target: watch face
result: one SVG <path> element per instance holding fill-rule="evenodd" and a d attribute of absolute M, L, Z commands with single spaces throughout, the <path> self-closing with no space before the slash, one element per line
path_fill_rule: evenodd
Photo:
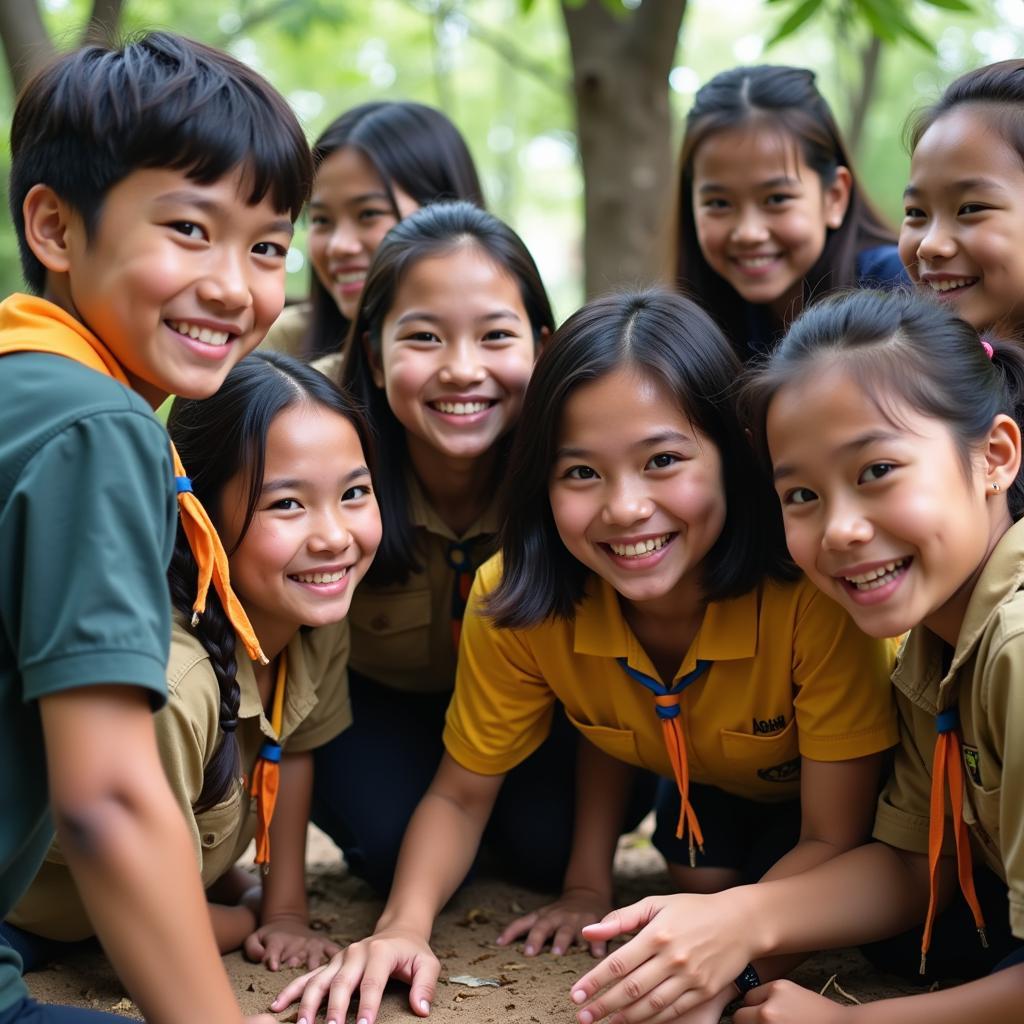
<path fill-rule="evenodd" d="M 748 964 L 734 982 L 741 993 L 745 993 L 751 989 L 760 985 L 761 981 L 757 972 L 752 964 Z"/>

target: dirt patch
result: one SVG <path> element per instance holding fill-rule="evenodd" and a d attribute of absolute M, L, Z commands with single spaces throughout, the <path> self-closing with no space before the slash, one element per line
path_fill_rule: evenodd
<path fill-rule="evenodd" d="M 494 939 L 505 921 L 544 902 L 545 896 L 483 876 L 462 889 L 439 918 L 432 943 L 444 967 L 430 1019 L 437 1024 L 572 1024 L 574 1017 L 568 994 L 572 981 L 591 967 L 594 961 L 584 952 L 524 958 L 517 950 L 495 946 Z M 347 874 L 337 850 L 329 840 L 311 826 L 308 861 L 311 918 L 341 945 L 367 936 L 382 906 L 367 885 Z M 48 970 L 27 976 L 31 992 L 38 1000 L 101 1009 L 139 1020 L 139 1014 L 100 953 L 81 953 Z M 841 990 L 864 1002 L 915 990 L 877 974 L 856 950 L 815 955 L 793 975 L 799 983 L 819 992 L 834 975 Z M 629 903 L 650 894 L 672 891 L 660 857 L 642 832 L 622 839 L 615 863 L 619 903 Z M 284 983 L 300 971 L 284 971 L 273 974 L 233 953 L 224 959 L 244 1013 L 263 1012 Z M 380 1024 L 409 1024 L 417 1019 L 408 1008 L 405 986 L 390 986 L 378 1017 Z M 473 988 L 447 980 L 462 975 L 495 979 L 499 985 Z M 846 1001 L 832 983 L 826 993 L 841 1003 Z M 295 1020 L 293 1010 L 278 1015 L 281 1021 Z"/>

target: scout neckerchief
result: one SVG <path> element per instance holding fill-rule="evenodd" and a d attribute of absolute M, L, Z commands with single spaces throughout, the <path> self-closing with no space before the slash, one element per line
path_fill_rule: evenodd
<path fill-rule="evenodd" d="M 922 937 L 920 973 L 925 974 L 927 952 L 931 942 L 932 930 L 937 907 L 937 875 L 943 840 L 945 817 L 945 795 L 947 774 L 956 850 L 957 871 L 961 890 L 971 910 L 982 945 L 988 947 L 984 919 L 974 887 L 972 857 L 967 829 L 962 817 L 964 784 L 962 769 L 958 710 L 954 707 L 939 713 L 936 718 L 937 738 L 934 751 L 930 800 L 928 853 L 930 890 L 929 903 Z"/>
<path fill-rule="evenodd" d="M 263 741 L 254 770 L 250 795 L 257 799 L 257 826 L 255 863 L 262 866 L 264 874 L 270 871 L 270 827 L 279 791 L 281 750 L 280 741 L 283 719 L 283 711 L 286 681 L 286 651 L 282 651 L 279 657 L 270 722 L 275 738 Z"/>
<path fill-rule="evenodd" d="M 654 694 L 655 710 L 661 723 L 664 742 L 671 762 L 680 797 L 680 815 L 677 823 L 676 836 L 681 839 L 685 829 L 688 834 L 690 867 L 696 867 L 696 846 L 703 854 L 703 837 L 696 814 L 689 800 L 689 773 L 685 737 L 680 720 L 680 700 L 684 690 L 710 668 L 712 662 L 708 660 L 698 660 L 694 669 L 679 679 L 669 688 L 660 681 L 630 666 L 626 658 L 618 657 L 617 661 L 629 677 L 640 683 Z"/>
<path fill-rule="evenodd" d="M 447 563 L 454 572 L 451 611 L 451 627 L 454 649 L 458 650 L 464 616 L 476 569 L 472 556 L 472 541 L 449 541 L 445 553 Z"/>
<path fill-rule="evenodd" d="M 14 294 L 0 304 L 0 356 L 20 352 L 38 352 L 64 356 L 130 387 L 126 374 L 109 349 L 81 323 L 55 304 L 34 296 Z M 215 529 L 202 505 L 193 493 L 177 452 L 171 443 L 179 510 L 182 526 L 198 566 L 198 592 L 193 608 L 193 626 L 205 609 L 209 585 L 213 583 L 229 620 L 253 659 L 267 663 L 253 629 L 244 610 L 230 586 L 227 556 Z"/>

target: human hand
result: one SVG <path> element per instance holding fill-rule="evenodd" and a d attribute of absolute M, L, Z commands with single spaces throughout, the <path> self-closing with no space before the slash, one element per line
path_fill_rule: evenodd
<path fill-rule="evenodd" d="M 741 1008 L 736 1011 L 733 1017 L 734 1024 L 811 1024 L 842 1024 L 850 1017 L 850 1009 L 787 980 L 779 980 L 758 987 L 748 992 Z"/>
<path fill-rule="evenodd" d="M 433 1001 L 440 965 L 423 936 L 407 929 L 391 927 L 351 945 L 333 956 L 328 964 L 292 981 L 271 1004 L 271 1009 L 277 1013 L 298 999 L 299 1005 L 296 1017 L 298 1024 L 313 1024 L 320 1004 L 327 998 L 326 1021 L 344 1022 L 354 992 L 359 989 L 358 1021 L 374 1024 L 387 981 L 393 976 L 410 985 L 409 1004 L 414 1013 L 426 1017 Z"/>
<path fill-rule="evenodd" d="M 591 1024 L 618 1010 L 616 1024 L 651 1024 L 677 1018 L 720 994 L 757 952 L 751 942 L 751 914 L 743 887 L 709 895 L 673 895 L 650 897 L 608 915 L 603 921 L 582 929 L 585 940 L 608 939 L 637 930 L 637 936 L 605 958 L 573 986 L 570 996 L 580 1008 L 576 1016 L 580 1024 Z"/>
<path fill-rule="evenodd" d="M 559 955 L 566 952 L 573 943 L 582 941 L 581 930 L 585 925 L 599 921 L 610 912 L 611 907 L 607 899 L 595 890 L 579 887 L 566 890 L 557 901 L 519 917 L 506 926 L 495 942 L 499 945 L 507 945 L 527 932 L 523 951 L 526 956 L 537 955 L 550 938 L 552 954 Z M 607 947 L 606 939 L 594 939 L 589 944 L 591 954 L 596 957 L 604 957 Z"/>
<path fill-rule="evenodd" d="M 341 947 L 328 939 L 321 933 L 310 929 L 302 916 L 283 916 L 269 921 L 251 933 L 244 942 L 243 949 L 247 958 L 254 962 L 263 963 L 270 971 L 276 971 L 283 967 L 302 967 L 317 968 L 329 957 L 339 952 Z"/>

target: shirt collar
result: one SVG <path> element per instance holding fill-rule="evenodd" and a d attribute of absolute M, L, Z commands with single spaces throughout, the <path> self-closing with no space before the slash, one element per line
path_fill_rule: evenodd
<path fill-rule="evenodd" d="M 622 613 L 617 593 L 611 585 L 592 573 L 587 582 L 584 599 L 577 608 L 575 618 L 574 653 L 611 658 L 625 657 L 631 666 L 649 674 L 653 671 L 649 658 L 628 626 Z M 739 660 L 756 655 L 758 627 L 758 592 L 756 588 L 738 597 L 709 603 L 699 630 L 680 667 L 677 677 L 692 670 L 698 660 L 716 661 Z"/>
<path fill-rule="evenodd" d="M 945 642 L 925 627 L 920 626 L 913 629 L 905 641 L 892 677 L 894 685 L 912 701 L 934 714 L 956 703 L 955 682 L 965 663 L 974 655 L 982 638 L 1001 605 L 1024 584 L 1024 519 L 1012 525 L 996 545 L 975 585 L 964 616 L 954 653 L 947 670 L 943 671 L 943 656 L 946 650 Z"/>
<path fill-rule="evenodd" d="M 493 535 L 498 532 L 499 520 L 497 501 L 493 497 L 481 514 L 460 536 L 455 534 L 443 520 L 429 501 L 418 479 L 413 472 L 407 471 L 405 476 L 409 501 L 410 519 L 413 525 L 424 529 L 449 541 L 464 542 L 482 535 Z"/>
<path fill-rule="evenodd" d="M 261 730 L 269 739 L 285 739 L 308 717 L 311 710 L 317 703 L 315 688 L 307 665 L 303 631 L 299 630 L 286 647 L 287 667 L 281 737 L 275 737 L 269 721 L 264 713 L 252 662 L 247 659 L 239 659 L 236 674 L 241 693 L 239 708 L 239 718 L 258 718 Z"/>

